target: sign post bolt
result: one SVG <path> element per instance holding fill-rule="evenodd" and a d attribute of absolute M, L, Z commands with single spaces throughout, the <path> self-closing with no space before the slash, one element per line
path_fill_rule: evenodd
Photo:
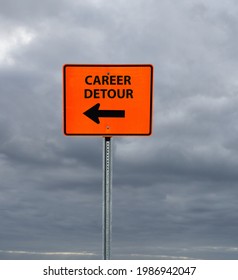
<path fill-rule="evenodd" d="M 111 251 L 111 231 L 112 225 L 111 227 L 112 213 L 112 156 L 111 137 L 105 137 L 104 145 L 103 166 L 103 254 L 104 260 L 108 260 L 110 259 Z"/>

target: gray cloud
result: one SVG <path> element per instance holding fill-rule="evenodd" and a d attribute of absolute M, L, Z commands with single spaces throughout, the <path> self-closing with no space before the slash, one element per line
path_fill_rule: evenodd
<path fill-rule="evenodd" d="M 20 2 L 1 1 L 0 24 L 0 132 L 0 224 L 0 259 L 101 259 L 102 163 L 102 137 L 65 137 L 62 131 L 62 66 L 66 63 L 148 63 L 154 64 L 154 84 L 153 135 L 149 137 L 113 137 L 113 229 L 112 258 L 120 259 L 237 259 L 237 169 L 238 163 L 237 148 L 237 38 L 237 5 L 235 1 L 218 2 L 212 1 L 123 1 L 109 2 L 104 0 L 78 1 L 48 1 L 34 2 L 25 0 Z"/>

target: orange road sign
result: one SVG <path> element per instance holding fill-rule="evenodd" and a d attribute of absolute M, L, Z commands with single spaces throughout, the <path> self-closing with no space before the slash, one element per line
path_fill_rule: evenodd
<path fill-rule="evenodd" d="M 63 66 L 63 89 L 64 131 L 65 135 L 99 135 L 103 136 L 124 135 L 150 135 L 152 131 L 152 108 L 153 86 L 153 66 L 145 64 L 139 65 L 134 65 L 130 64 L 124 65 L 121 64 L 117 65 L 86 65 L 68 64 Z"/>

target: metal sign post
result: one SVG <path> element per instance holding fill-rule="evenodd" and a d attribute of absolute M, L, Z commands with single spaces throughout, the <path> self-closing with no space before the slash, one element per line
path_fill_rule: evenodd
<path fill-rule="evenodd" d="M 105 137 L 104 145 L 103 166 L 103 256 L 104 260 L 108 260 L 110 259 L 111 249 L 111 230 L 112 210 L 112 198 L 111 200 L 112 194 L 112 157 L 111 150 L 112 152 L 111 141 L 111 137 Z"/>

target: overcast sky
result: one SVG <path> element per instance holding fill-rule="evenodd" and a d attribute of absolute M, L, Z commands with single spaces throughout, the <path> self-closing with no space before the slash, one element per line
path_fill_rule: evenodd
<path fill-rule="evenodd" d="M 12 1 L 0 0 L 0 178 L 0 259 L 102 259 L 102 137 L 64 137 L 62 130 L 62 65 L 68 63 L 88 64 L 143 63 L 154 65 L 154 99 L 153 134 L 149 137 L 113 137 L 113 214 L 112 259 L 238 259 L 238 79 L 238 38 L 238 2 L 234 0 L 221 1 L 213 0 L 50 0 L 36 1 L 30 0 Z"/>

